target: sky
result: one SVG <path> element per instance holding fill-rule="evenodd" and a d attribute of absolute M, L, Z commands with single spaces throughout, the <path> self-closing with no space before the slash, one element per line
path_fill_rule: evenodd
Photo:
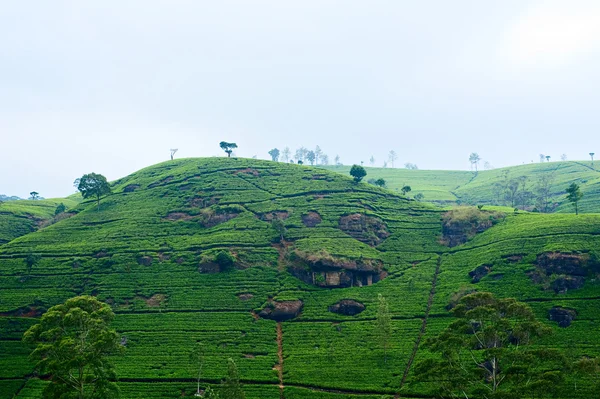
<path fill-rule="evenodd" d="M 0 9 L 0 194 L 26 196 L 33 190 L 48 198 L 73 194 L 73 180 L 88 172 L 102 173 L 111 181 L 169 158 L 170 148 L 179 148 L 176 157 L 223 156 L 219 141 L 237 142 L 236 156 L 266 158 L 271 148 L 321 147 L 331 160 L 338 154 L 343 164 L 366 162 L 373 156 L 380 167 L 391 149 L 399 155 L 396 167 L 410 161 L 423 169 L 469 169 L 469 153 L 476 152 L 494 168 L 537 161 L 541 152 L 557 160 L 565 153 L 570 160 L 589 159 L 588 152 L 600 152 L 600 2 L 596 0 L 450 0 L 336 0 L 271 1 L 129 0 L 39 2 L 26 0 L 4 3 Z"/>

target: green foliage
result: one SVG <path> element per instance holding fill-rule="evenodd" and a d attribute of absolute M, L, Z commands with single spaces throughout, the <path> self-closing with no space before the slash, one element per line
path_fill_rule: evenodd
<path fill-rule="evenodd" d="M 86 199 L 88 198 L 95 197 L 97 201 L 97 205 L 99 210 L 100 198 L 103 196 L 111 193 L 111 189 L 106 179 L 103 175 L 94 173 L 89 173 L 91 174 L 86 174 L 79 178 L 75 180 L 74 185 L 82 195 L 82 197 Z"/>
<path fill-rule="evenodd" d="M 225 379 L 222 383 L 222 389 L 221 389 L 223 397 L 229 399 L 245 399 L 245 395 L 240 383 L 239 378 L 239 373 L 236 364 L 232 358 L 228 358 L 228 370 L 227 375 Z"/>
<path fill-rule="evenodd" d="M 513 299 L 496 299 L 491 293 L 482 292 L 465 295 L 451 312 L 456 320 L 435 337 L 428 339 L 425 344 L 433 353 L 439 354 L 438 358 L 432 357 L 421 362 L 417 368 L 417 373 L 423 377 L 434 380 L 439 387 L 439 394 L 443 397 L 455 397 L 473 395 L 487 395 L 494 398 L 507 397 L 519 398 L 532 392 L 540 395 L 544 387 L 552 386 L 555 390 L 565 381 L 562 373 L 566 368 L 566 361 L 560 352 L 554 349 L 538 348 L 531 344 L 536 340 L 551 333 L 551 329 L 538 321 L 530 307 Z"/>
<path fill-rule="evenodd" d="M 575 207 L 576 215 L 578 214 L 578 204 L 582 197 L 583 197 L 583 193 L 580 190 L 579 184 L 573 183 L 566 190 L 567 194 L 567 198 L 569 202 L 573 203 Z"/>
<path fill-rule="evenodd" d="M 384 188 L 382 187 L 386 187 L 386 183 L 385 179 L 381 178 L 377 179 L 374 182 L 375 185 Z"/>
<path fill-rule="evenodd" d="M 367 173 L 364 167 L 354 164 L 351 168 L 349 173 L 353 178 L 356 183 L 360 182 L 367 174 Z"/>
<path fill-rule="evenodd" d="M 401 191 L 404 196 L 405 195 L 409 192 L 412 191 L 411 187 L 407 185 L 406 185 L 401 188 Z"/>
<path fill-rule="evenodd" d="M 228 251 L 220 251 L 216 254 L 215 258 L 215 262 L 224 268 L 228 268 L 234 265 L 235 261 L 235 257 Z"/>
<path fill-rule="evenodd" d="M 61 202 L 56 208 L 54 214 L 55 216 L 65 212 L 66 208 L 66 206 Z"/>
<path fill-rule="evenodd" d="M 273 148 L 268 153 L 271 157 L 273 162 L 274 160 L 276 163 L 279 159 L 280 153 L 279 149 L 275 148 Z"/>
<path fill-rule="evenodd" d="M 234 149 L 238 148 L 237 144 L 235 143 L 231 143 L 223 141 L 219 143 L 221 149 L 225 151 L 228 155 L 229 158 Z"/>
<path fill-rule="evenodd" d="M 114 315 L 109 306 L 90 296 L 80 296 L 67 300 L 65 304 L 53 306 L 42 317 L 39 323 L 32 326 L 24 333 L 23 341 L 36 346 L 30 357 L 36 360 L 36 368 L 42 373 L 50 375 L 51 383 L 44 389 L 44 397 L 55 398 L 112 398 L 118 396 L 118 390 L 114 382 L 115 374 L 112 365 L 106 357 L 122 352 L 117 333 L 109 327 Z"/>

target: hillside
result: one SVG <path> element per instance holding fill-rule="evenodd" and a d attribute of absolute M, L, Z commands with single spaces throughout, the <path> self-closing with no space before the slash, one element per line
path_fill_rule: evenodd
<path fill-rule="evenodd" d="M 67 208 L 71 208 L 77 205 L 78 201 L 71 199 L 46 199 L 42 200 L 17 200 L 0 203 L 0 245 L 4 244 L 20 236 L 30 233 L 47 224 L 50 220 L 54 218 L 56 209 L 59 204 L 63 203 Z"/>
<path fill-rule="evenodd" d="M 193 395 L 195 388 L 186 358 L 196 342 L 203 342 L 207 354 L 202 384 L 217 383 L 225 375 L 227 357 L 236 359 L 248 399 L 303 398 L 378 398 L 399 393 L 407 397 L 428 397 L 431 387 L 414 380 L 414 362 L 432 355 L 420 347 L 424 335 L 436 333 L 451 321 L 446 307 L 457 291 L 468 289 L 486 290 L 527 301 L 556 333 L 543 344 L 569 349 L 574 356 L 600 356 L 598 341 L 600 334 L 600 287 L 595 276 L 600 245 L 600 215 L 566 215 L 515 213 L 502 214 L 495 225 L 458 246 L 442 246 L 442 211 L 428 204 L 411 201 L 365 183 L 356 185 L 347 177 L 317 168 L 247 159 L 180 159 L 149 167 L 113 183 L 114 194 L 102 200 L 99 212 L 92 201 L 76 205 L 72 216 L 33 233 L 23 235 L 0 247 L 0 397 L 37 398 L 45 382 L 30 375 L 32 368 L 20 336 L 46 308 L 78 294 L 91 294 L 110 304 L 117 314 L 115 326 L 125 339 L 126 355 L 115 359 L 123 398 L 173 398 Z M 386 364 L 377 341 L 374 321 L 378 293 L 389 299 L 394 337 Z M 566 329 L 547 319 L 550 309 L 559 305 L 577 310 L 575 320 Z M 591 397 L 591 392 L 581 380 L 575 397 Z M 457 228 L 445 232 L 449 241 L 461 239 Z M 42 257 L 29 266 L 26 259 L 32 252 Z M 585 277 L 575 273 L 573 264 L 586 270 Z M 468 274 L 475 270 L 478 283 Z"/>
<path fill-rule="evenodd" d="M 423 201 L 444 205 L 467 204 L 475 205 L 482 204 L 511 206 L 511 202 L 503 187 L 512 180 L 524 186 L 527 195 L 524 199 L 526 209 L 532 210 L 536 205 L 536 196 L 540 190 L 543 180 L 547 178 L 549 212 L 574 213 L 572 204 L 565 200 L 565 190 L 573 182 L 579 184 L 584 195 L 579 207 L 582 213 L 600 213 L 600 172 L 597 161 L 593 167 L 590 161 L 567 161 L 565 162 L 556 162 L 536 163 L 477 172 L 433 170 L 412 170 L 397 168 L 380 168 L 366 167 L 369 179 L 385 178 L 389 190 L 398 191 L 406 184 L 412 187 L 411 197 L 420 192 L 424 195 Z M 324 168 L 344 174 L 349 172 L 350 166 L 321 166 Z M 520 195 L 522 188 L 517 187 L 513 204 L 521 209 L 523 205 Z"/>

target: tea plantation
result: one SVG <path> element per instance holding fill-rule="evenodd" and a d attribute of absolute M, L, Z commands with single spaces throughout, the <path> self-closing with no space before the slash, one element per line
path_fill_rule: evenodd
<path fill-rule="evenodd" d="M 600 213 L 600 171 L 599 162 L 583 161 L 561 161 L 557 162 L 534 163 L 517 166 L 474 172 L 469 171 L 417 170 L 366 167 L 369 179 L 383 178 L 391 191 L 399 191 L 405 184 L 411 187 L 410 195 L 423 194 L 423 201 L 444 205 L 467 204 L 508 205 L 511 201 L 506 199 L 501 186 L 511 180 L 519 182 L 516 197 L 523 187 L 529 192 L 526 201 L 528 207 L 532 209 L 535 204 L 535 196 L 543 179 L 547 180 L 548 198 L 551 212 L 574 213 L 573 205 L 565 199 L 567 187 L 572 183 L 579 184 L 584 195 L 580 203 L 580 212 Z M 350 166 L 321 166 L 329 170 L 347 174 Z M 521 207 L 521 200 L 516 200 L 515 206 Z"/>
<path fill-rule="evenodd" d="M 81 294 L 90 294 L 111 305 L 117 316 L 113 325 L 122 336 L 125 354 L 114 358 L 122 399 L 192 397 L 196 391 L 195 370 L 189 366 L 189 352 L 200 342 L 206 351 L 201 386 L 218 384 L 226 374 L 227 358 L 235 359 L 248 399 L 432 397 L 432 386 L 417 379 L 414 373 L 415 363 L 434 355 L 421 346 L 425 338 L 440 331 L 452 321 L 447 306 L 463 293 L 479 289 L 528 302 L 541 320 L 555 331 L 540 344 L 561 349 L 571 358 L 600 356 L 600 283 L 597 277 L 600 252 L 600 215 L 543 214 L 507 211 L 485 229 L 458 246 L 442 245 L 444 234 L 455 234 L 442 228 L 444 210 L 434 207 L 323 169 L 248 159 L 180 159 L 149 167 L 112 183 L 113 194 L 102 199 L 98 211 L 93 200 L 71 205 L 70 215 L 33 233 L 0 223 L 6 242 L 0 246 L 0 398 L 39 398 L 46 382 L 44 376 L 35 375 L 21 334 L 49 307 Z M 379 293 L 388 299 L 392 316 L 392 338 L 385 362 L 375 323 Z M 593 377 L 581 377 L 574 388 L 561 393 L 562 398 L 593 398 Z M 553 308 L 559 306 L 576 312 L 568 327 L 549 319 Z M 479 215 L 488 218 L 485 207 Z"/>

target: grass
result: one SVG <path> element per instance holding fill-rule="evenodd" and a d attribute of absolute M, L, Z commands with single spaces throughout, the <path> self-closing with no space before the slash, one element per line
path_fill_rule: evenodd
<path fill-rule="evenodd" d="M 227 357 L 236 359 L 248 398 L 279 398 L 277 322 L 258 318 L 257 313 L 271 301 L 302 300 L 304 305 L 300 316 L 282 323 L 283 381 L 285 398 L 380 398 L 400 393 L 426 397 L 431 388 L 416 382 L 408 365 L 413 354 L 417 361 L 431 355 L 421 348 L 413 352 L 427 314 L 426 336 L 441 330 L 451 321 L 446 306 L 461 287 L 527 300 L 556 333 L 541 344 L 560 348 L 575 347 L 577 355 L 598 355 L 598 299 L 600 288 L 594 276 L 589 277 L 582 288 L 559 295 L 532 282 L 528 275 L 540 253 L 554 251 L 600 255 L 600 215 L 514 213 L 510 208 L 484 207 L 485 211 L 503 212 L 506 216 L 491 227 L 472 236 L 465 244 L 450 248 L 441 244 L 443 209 L 403 198 L 391 190 L 384 190 L 365 183 L 354 184 L 349 177 L 316 168 L 246 159 L 180 159 L 149 167 L 113 183 L 114 194 L 102 199 L 99 211 L 92 200 L 70 205 L 73 216 L 13 238 L 0 247 L 0 397 L 38 398 L 45 382 L 29 376 L 33 368 L 27 357 L 30 350 L 19 341 L 23 332 L 49 307 L 77 294 L 91 294 L 110 304 L 117 315 L 113 326 L 127 339 L 125 355 L 115 359 L 123 398 L 174 398 L 194 394 L 194 374 L 187 363 L 187 355 L 196 342 L 202 342 L 207 351 L 202 386 L 218 384 L 225 374 Z M 322 288 L 295 278 L 288 270 L 294 251 L 357 261 L 367 259 L 383 263 L 384 279 L 370 286 L 343 288 Z M 356 220 L 378 220 L 390 234 L 377 245 L 359 241 L 341 227 L 341 220 L 350 215 L 364 215 Z M 378 293 L 387 297 L 392 315 L 393 337 L 388 362 L 384 362 L 374 331 Z M 563 304 L 578 310 L 579 316 L 569 329 L 560 329 L 546 318 L 549 308 Z M 202 267 L 220 251 L 228 252 L 235 258 L 235 267 L 210 274 Z M 330 312 L 328 308 L 343 299 L 353 299 L 367 306 L 364 311 L 351 317 Z M 468 273 L 481 265 L 491 265 L 491 273 L 474 284 Z M 270 220 L 280 217 L 285 227 L 283 243 Z M 468 185 L 457 171 L 445 188 Z M 582 385 L 576 397 L 591 397 L 590 385 Z M 306 224 L 308 214 L 321 218 L 317 225 Z M 31 253 L 41 256 L 34 264 L 28 264 L 27 257 Z M 405 371 L 409 375 L 403 387 L 399 388 Z M 49 204 L 46 217 L 54 216 Z M 436 180 L 432 171 L 429 184 Z M 410 174 L 422 171 L 401 171 Z"/>

